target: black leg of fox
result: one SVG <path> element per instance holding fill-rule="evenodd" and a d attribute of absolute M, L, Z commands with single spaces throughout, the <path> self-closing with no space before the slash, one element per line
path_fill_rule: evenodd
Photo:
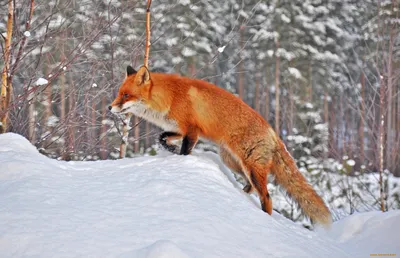
<path fill-rule="evenodd" d="M 185 136 L 184 136 L 180 152 L 180 155 L 189 155 L 192 149 L 196 143 L 197 142 L 197 138 L 195 139 L 193 139 L 187 135 Z"/>
<path fill-rule="evenodd" d="M 166 131 L 168 132 L 163 132 L 159 137 L 159 143 L 167 150 L 173 153 L 178 154 L 178 150 L 179 150 L 178 146 L 170 144 L 169 145 L 167 141 L 169 137 L 182 137 L 182 135 L 178 133 L 172 132 L 170 132 Z"/>

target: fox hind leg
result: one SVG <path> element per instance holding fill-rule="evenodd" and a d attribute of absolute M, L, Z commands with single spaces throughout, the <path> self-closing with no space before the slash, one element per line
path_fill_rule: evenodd
<path fill-rule="evenodd" d="M 253 190 L 253 188 L 246 175 L 243 171 L 243 169 L 240 163 L 235 159 L 227 148 L 223 146 L 220 146 L 220 151 L 219 153 L 221 158 L 225 165 L 229 168 L 235 173 L 241 176 L 245 182 L 246 183 L 244 187 L 243 186 L 243 191 L 247 193 L 251 193 Z"/>
<path fill-rule="evenodd" d="M 271 165 L 269 165 L 267 171 L 265 171 L 265 168 L 254 168 L 250 170 L 249 169 L 250 177 L 250 181 L 253 186 L 256 190 L 258 194 L 260 201 L 262 210 L 267 213 L 271 215 L 272 213 L 272 201 L 269 194 L 267 187 L 268 180 L 267 177 L 268 172 Z"/>

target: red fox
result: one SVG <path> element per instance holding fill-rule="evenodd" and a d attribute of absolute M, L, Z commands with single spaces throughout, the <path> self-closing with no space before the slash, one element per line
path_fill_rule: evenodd
<path fill-rule="evenodd" d="M 179 154 L 188 156 L 200 137 L 208 139 L 220 146 L 220 156 L 226 165 L 241 176 L 247 183 L 243 190 L 248 193 L 255 190 L 259 197 L 263 211 L 271 215 L 272 211 L 272 202 L 267 189 L 268 173 L 272 173 L 277 183 L 286 189 L 289 196 L 296 200 L 303 211 L 312 221 L 329 226 L 332 220 L 330 212 L 321 199 L 298 170 L 294 160 L 288 152 L 284 144 L 272 128 L 259 114 L 237 97 L 221 88 L 201 80 L 182 77 L 178 75 L 158 73 L 150 73 L 147 68 L 143 66 L 136 72 L 132 67 L 128 65 L 126 78 L 120 88 L 118 95 L 109 108 L 114 113 L 132 113 L 162 128 L 165 132 L 160 135 L 160 143 L 170 151 L 177 153 L 179 148 L 169 142 L 173 139 L 183 139 Z"/>

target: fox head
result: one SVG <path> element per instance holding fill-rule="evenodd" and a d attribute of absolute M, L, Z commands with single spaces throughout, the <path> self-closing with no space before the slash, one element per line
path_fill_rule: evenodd
<path fill-rule="evenodd" d="M 123 114 L 128 112 L 135 113 L 134 109 L 145 104 L 146 100 L 148 99 L 151 87 L 150 75 L 148 70 L 144 65 L 136 72 L 131 66 L 127 66 L 127 75 L 119 90 L 118 95 L 109 107 L 109 110 L 114 113 L 119 113 Z"/>

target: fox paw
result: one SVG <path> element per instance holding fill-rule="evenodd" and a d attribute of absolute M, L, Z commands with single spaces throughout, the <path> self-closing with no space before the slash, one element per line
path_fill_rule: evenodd
<path fill-rule="evenodd" d="M 252 192 L 252 188 L 251 184 L 246 184 L 248 185 L 244 186 L 243 191 L 247 193 L 248 193 Z"/>

